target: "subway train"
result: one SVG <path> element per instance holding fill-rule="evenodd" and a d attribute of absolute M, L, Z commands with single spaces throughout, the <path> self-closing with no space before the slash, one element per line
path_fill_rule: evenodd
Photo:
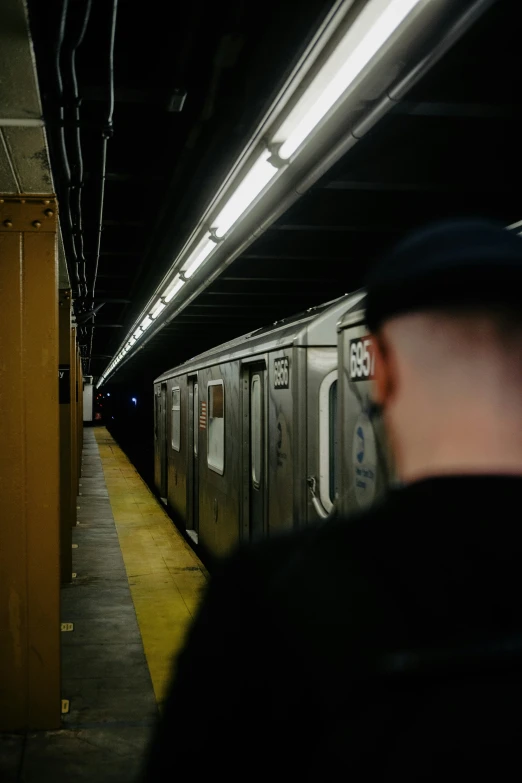
<path fill-rule="evenodd" d="M 161 375 L 154 382 L 154 478 L 157 492 L 193 540 L 212 556 L 224 555 L 239 544 L 328 518 L 334 511 L 347 515 L 376 501 L 392 478 L 393 468 L 379 420 L 372 416 L 370 393 L 374 356 L 364 317 L 364 292 L 356 292 L 248 334 L 206 352 Z"/>

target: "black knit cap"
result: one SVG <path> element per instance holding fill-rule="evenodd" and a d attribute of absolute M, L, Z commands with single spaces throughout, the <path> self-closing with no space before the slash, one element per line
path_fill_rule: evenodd
<path fill-rule="evenodd" d="M 459 306 L 508 306 L 517 308 L 522 313 L 522 237 L 498 224 L 480 220 L 466 220 L 436 223 L 413 233 L 397 245 L 394 250 L 373 267 L 366 278 L 366 318 L 369 329 L 374 331 L 387 320 L 399 314 L 429 309 Z"/>

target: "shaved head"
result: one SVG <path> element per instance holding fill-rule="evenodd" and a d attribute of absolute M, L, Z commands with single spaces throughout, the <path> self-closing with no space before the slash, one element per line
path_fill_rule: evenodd
<path fill-rule="evenodd" d="M 522 318 L 508 309 L 476 309 L 431 310 L 397 316 L 386 322 L 377 332 L 376 399 L 383 407 L 386 425 L 397 461 L 399 472 L 405 480 L 415 478 L 415 472 L 475 472 L 490 462 L 495 452 L 503 468 L 513 471 L 518 464 L 522 473 Z"/>

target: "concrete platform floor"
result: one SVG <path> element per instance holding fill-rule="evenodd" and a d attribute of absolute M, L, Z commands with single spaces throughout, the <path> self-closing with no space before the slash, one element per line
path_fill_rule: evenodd
<path fill-rule="evenodd" d="M 78 501 L 78 525 L 73 532 L 73 567 L 77 576 L 62 591 L 62 623 L 73 623 L 73 631 L 62 631 L 62 697 L 69 700 L 69 712 L 62 717 L 62 730 L 14 735 L 0 734 L 0 782 L 8 783 L 54 783 L 59 779 L 103 783 L 131 783 L 138 777 L 145 751 L 172 673 L 172 665 L 184 639 L 207 578 L 206 570 L 180 535 L 165 512 L 105 428 L 85 429 L 81 486 Z"/>

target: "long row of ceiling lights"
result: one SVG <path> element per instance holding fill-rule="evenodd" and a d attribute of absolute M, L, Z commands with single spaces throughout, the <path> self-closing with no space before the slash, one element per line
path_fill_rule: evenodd
<path fill-rule="evenodd" d="M 314 131 L 377 53 L 422 0 L 370 0 L 347 31 L 284 120 L 269 137 L 270 141 L 266 148 L 256 159 L 246 175 L 220 210 L 210 222 L 211 227 L 192 251 L 151 309 L 134 328 L 128 339 L 101 376 L 97 385 L 101 386 L 159 316 L 224 240 L 232 234 L 234 228 L 255 202 L 274 182 L 280 172 L 292 163 L 309 141 Z M 172 263 L 173 270 L 178 268 L 183 252 Z"/>

